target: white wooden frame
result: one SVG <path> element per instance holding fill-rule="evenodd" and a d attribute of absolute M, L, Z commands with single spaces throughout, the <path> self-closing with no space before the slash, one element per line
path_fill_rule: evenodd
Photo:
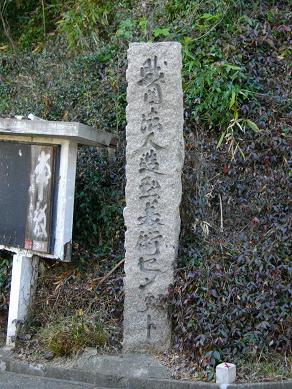
<path fill-rule="evenodd" d="M 71 248 L 74 202 L 76 168 L 78 144 L 101 146 L 109 146 L 114 142 L 112 134 L 75 122 L 52 122 L 41 120 L 32 120 L 0 119 L 0 141 L 9 141 L 29 143 L 61 145 L 57 197 L 57 207 L 55 225 L 53 236 L 55 240 L 53 252 L 49 254 L 0 244 L 0 248 L 14 253 L 13 260 L 10 300 L 6 345 L 10 348 L 14 346 L 17 334 L 18 324 L 26 318 L 34 297 L 37 280 L 39 256 L 64 261 L 71 261 Z"/>
<path fill-rule="evenodd" d="M 67 139 L 61 139 L 49 137 L 9 135 L 0 135 L 0 140 L 30 143 L 61 145 L 59 174 L 58 181 L 57 206 L 55 235 L 54 237 L 55 241 L 53 253 L 49 254 L 32 250 L 22 249 L 4 245 L 0 245 L 0 250 L 3 249 L 16 253 L 26 254 L 27 256 L 36 255 L 43 257 L 65 261 L 70 261 L 70 248 L 72 237 L 73 214 L 74 204 L 75 182 L 76 172 L 77 150 L 78 146 L 76 141 L 72 141 Z"/>

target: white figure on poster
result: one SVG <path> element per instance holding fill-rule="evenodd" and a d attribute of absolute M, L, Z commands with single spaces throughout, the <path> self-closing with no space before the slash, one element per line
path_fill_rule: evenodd
<path fill-rule="evenodd" d="M 38 200 L 37 205 L 34 214 L 33 220 L 34 222 L 34 227 L 33 231 L 36 237 L 42 239 L 46 239 L 47 237 L 47 230 L 46 232 L 47 221 L 46 212 L 47 204 L 45 204 L 42 208 L 40 203 Z"/>
<path fill-rule="evenodd" d="M 51 177 L 51 168 L 48 162 L 50 158 L 50 154 L 46 154 L 45 151 L 41 151 L 40 156 L 39 154 L 38 161 L 39 161 L 35 169 L 36 178 L 37 192 L 37 200 L 41 202 L 43 201 L 44 195 L 44 190 L 47 186 Z"/>

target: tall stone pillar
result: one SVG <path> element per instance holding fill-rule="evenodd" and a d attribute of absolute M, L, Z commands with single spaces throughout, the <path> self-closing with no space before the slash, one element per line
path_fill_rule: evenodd
<path fill-rule="evenodd" d="M 131 43 L 128 51 L 127 90 L 127 164 L 126 207 L 124 211 L 125 224 L 127 229 L 125 243 L 126 252 L 125 271 L 124 343 L 124 351 L 163 351 L 169 347 L 171 335 L 170 319 L 165 305 L 161 304 L 160 298 L 166 295 L 169 286 L 173 281 L 174 264 L 177 254 L 180 229 L 180 219 L 179 208 L 182 194 L 181 175 L 184 157 L 183 124 L 183 99 L 181 73 L 182 62 L 181 55 L 181 44 L 174 42 L 165 42 L 161 43 Z"/>

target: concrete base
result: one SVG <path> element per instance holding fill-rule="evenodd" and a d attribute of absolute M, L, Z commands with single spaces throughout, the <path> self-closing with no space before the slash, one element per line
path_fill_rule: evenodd
<path fill-rule="evenodd" d="M 92 371 L 77 369 L 56 367 L 48 364 L 31 364 L 23 362 L 13 358 L 11 353 L 7 352 L 6 350 L 0 349 L 0 388 L 2 383 L 1 378 L 5 376 L 5 373 L 14 373 L 18 375 L 24 375 L 34 377 L 51 378 L 59 380 L 67 381 L 73 382 L 93 384 L 95 388 L 104 387 L 102 388 L 137 389 L 292 389 L 292 381 L 267 382 L 263 383 L 224 384 L 217 384 L 191 381 L 151 378 L 144 377 L 140 378 L 134 377 L 125 377 L 130 373 L 124 371 L 122 375 L 115 374 L 111 375 L 105 374 L 91 370 Z M 27 388 L 31 389 L 36 387 L 29 385 L 27 386 L 21 385 L 8 386 L 9 389 L 22 388 Z M 44 386 L 38 385 L 36 388 L 51 389 L 51 386 Z M 64 385 L 62 388 L 69 387 Z"/>
<path fill-rule="evenodd" d="M 6 344 L 9 347 L 14 347 L 19 324 L 23 322 L 26 318 L 30 307 L 32 303 L 35 291 L 38 271 L 38 266 L 39 258 L 36 256 L 27 256 L 27 254 L 21 252 L 13 256 L 13 262 L 11 286 L 9 309 Z"/>
<path fill-rule="evenodd" d="M 132 377 L 141 378 L 145 377 L 150 378 L 159 378 L 164 379 L 170 377 L 170 373 L 167 368 L 160 364 L 156 359 L 149 355 L 141 354 L 132 354 L 110 355 L 102 355 L 98 354 L 97 350 L 93 348 L 87 348 L 81 356 L 77 360 L 74 365 L 74 368 L 86 370 L 109 375 L 117 375 L 127 377 Z"/>
<path fill-rule="evenodd" d="M 90 389 L 109 389 L 107 388 L 96 387 L 96 385 L 77 382 L 61 380 L 57 379 L 53 379 L 42 377 L 30 376 L 19 374 L 12 373 L 8 372 L 0 372 L 1 389 L 14 389 L 19 388 L 28 389 Z"/>

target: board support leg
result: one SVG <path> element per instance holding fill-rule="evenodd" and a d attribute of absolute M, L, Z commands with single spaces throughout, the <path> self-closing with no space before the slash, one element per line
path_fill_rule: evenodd
<path fill-rule="evenodd" d="M 27 253 L 19 252 L 13 256 L 13 262 L 11 286 L 10 297 L 8 321 L 7 331 L 6 346 L 10 348 L 14 348 L 17 335 L 17 331 L 20 324 L 26 319 L 34 297 L 37 281 L 39 257 L 34 255 L 28 255 Z"/>

